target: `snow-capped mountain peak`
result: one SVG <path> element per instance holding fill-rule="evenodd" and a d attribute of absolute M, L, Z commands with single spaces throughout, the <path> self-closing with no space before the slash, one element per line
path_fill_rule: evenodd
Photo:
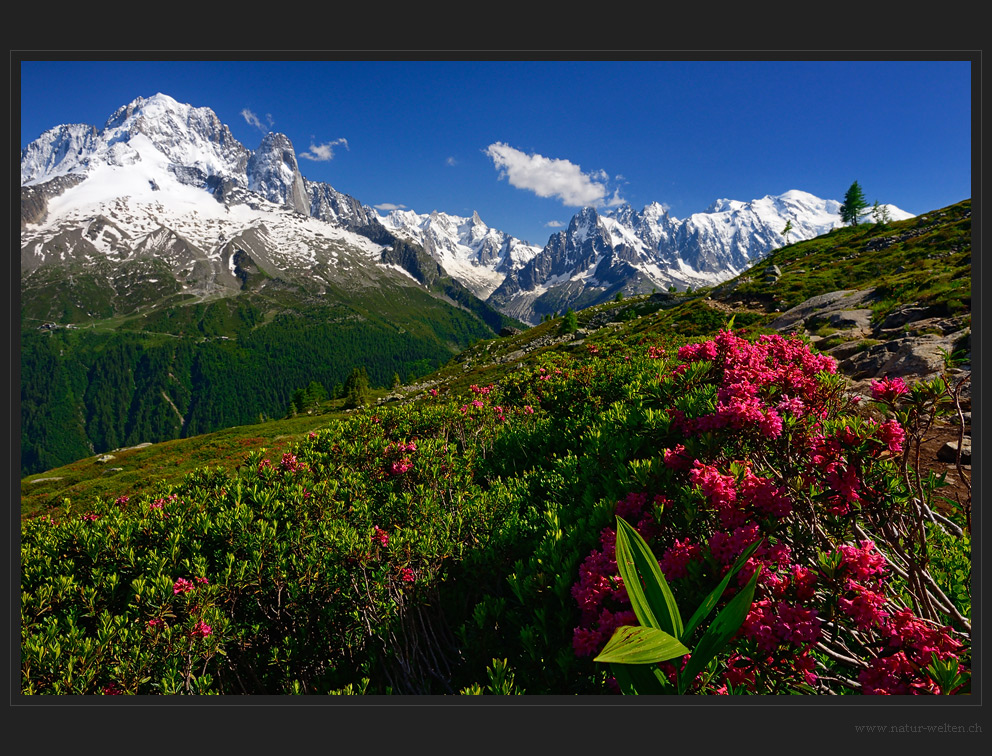
<path fill-rule="evenodd" d="M 498 230 L 489 228 L 475 211 L 470 218 L 452 215 L 434 210 L 428 214 L 419 214 L 410 210 L 394 210 L 379 219 L 386 228 L 396 235 L 419 244 L 451 275 L 484 300 L 502 283 L 507 271 L 517 268 L 539 252 L 539 247 L 527 244 Z"/>
<path fill-rule="evenodd" d="M 247 164 L 248 189 L 260 194 L 270 201 L 289 205 L 299 212 L 309 214 L 310 204 L 304 180 L 300 172 L 294 148 L 288 137 L 284 134 L 269 132 L 263 139 L 259 148 L 250 157 Z"/>
<path fill-rule="evenodd" d="M 91 168 L 106 165 L 132 165 L 146 159 L 184 169 L 187 174 L 223 177 L 242 181 L 249 154 L 210 108 L 181 104 L 167 95 L 159 94 L 149 98 L 138 98 L 117 110 L 98 133 L 93 127 L 79 126 L 56 127 L 23 150 L 21 165 L 21 185 L 38 185 L 58 176 L 90 172 Z"/>
<path fill-rule="evenodd" d="M 566 231 L 554 235 L 544 249 L 518 270 L 509 272 L 503 284 L 490 296 L 489 303 L 527 322 L 537 322 L 543 315 L 560 310 L 562 304 L 579 300 L 594 302 L 621 290 L 633 293 L 674 286 L 681 289 L 715 284 L 737 275 L 785 243 L 816 237 L 842 225 L 839 201 L 821 199 L 805 191 L 791 190 L 783 194 L 745 201 L 724 198 L 716 201 L 704 212 L 694 214 L 683 220 L 672 217 L 664 206 L 654 201 L 638 212 L 626 204 L 600 216 L 593 208 L 584 208 L 571 219 Z M 893 221 L 912 216 L 894 207 L 887 206 Z M 781 233 L 791 223 L 788 241 Z M 581 279 L 583 286 L 577 290 L 573 284 Z"/>
<path fill-rule="evenodd" d="M 731 278 L 785 243 L 819 236 L 842 224 L 839 202 L 794 189 L 752 200 L 718 199 L 705 211 L 681 220 L 672 216 L 665 205 L 652 201 L 639 212 L 628 204 L 603 213 L 584 207 L 541 248 L 488 226 L 476 211 L 465 217 L 438 211 L 395 210 L 384 216 L 328 185 L 303 178 L 292 142 L 285 134 L 268 133 L 254 152 L 239 143 L 211 109 L 184 104 L 164 94 L 137 98 L 114 112 L 101 129 L 81 124 L 61 125 L 47 131 L 22 150 L 22 275 L 54 260 L 96 261 L 112 258 L 119 261 L 165 248 L 181 281 L 216 281 L 226 287 L 237 286 L 239 261 L 276 277 L 287 271 L 306 272 L 308 283 L 333 280 L 351 258 L 353 270 L 380 256 L 399 238 L 421 246 L 450 276 L 496 308 L 530 323 L 570 302 L 592 303 L 621 289 L 630 293 L 652 289 L 710 285 Z M 887 204 L 892 221 L 912 216 Z M 346 245 L 358 258 L 341 252 Z"/>

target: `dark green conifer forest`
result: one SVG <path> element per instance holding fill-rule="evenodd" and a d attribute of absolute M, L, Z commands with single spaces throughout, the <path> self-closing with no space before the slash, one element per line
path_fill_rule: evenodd
<path fill-rule="evenodd" d="M 26 324 L 21 332 L 21 370 L 22 476 L 49 469 L 86 456 L 136 444 L 191 436 L 257 421 L 259 416 L 284 417 L 298 392 L 315 383 L 325 387 L 342 386 L 355 368 L 365 369 L 369 387 L 390 387 L 396 374 L 410 380 L 434 370 L 473 341 L 493 336 L 492 330 L 475 316 L 423 294 L 424 301 L 411 303 L 403 316 L 392 321 L 342 306 L 309 306 L 297 312 L 282 312 L 263 325 L 261 312 L 239 307 L 240 316 L 230 320 L 228 303 L 168 309 L 144 321 L 145 330 L 101 330 L 84 328 L 44 330 Z"/>

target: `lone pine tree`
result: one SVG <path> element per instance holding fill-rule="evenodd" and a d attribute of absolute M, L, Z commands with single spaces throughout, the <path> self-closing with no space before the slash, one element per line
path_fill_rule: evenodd
<path fill-rule="evenodd" d="M 840 213 L 842 220 L 849 225 L 858 225 L 861 217 L 868 206 L 864 194 L 859 184 L 856 180 L 846 192 L 844 202 L 841 206 Z"/>
<path fill-rule="evenodd" d="M 345 408 L 355 408 L 364 406 L 369 403 L 371 397 L 369 381 L 366 369 L 364 366 L 354 368 L 344 384 L 345 402 Z"/>

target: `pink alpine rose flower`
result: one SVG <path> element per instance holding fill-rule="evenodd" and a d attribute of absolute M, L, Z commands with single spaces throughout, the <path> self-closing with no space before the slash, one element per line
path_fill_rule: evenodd
<path fill-rule="evenodd" d="M 871 386 L 872 395 L 875 400 L 887 402 L 895 402 L 897 398 L 910 391 L 902 378 L 897 377 L 892 379 L 886 377 L 879 381 L 872 381 Z"/>

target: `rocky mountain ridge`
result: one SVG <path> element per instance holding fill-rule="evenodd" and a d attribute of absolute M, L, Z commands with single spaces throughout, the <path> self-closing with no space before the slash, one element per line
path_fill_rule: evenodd
<path fill-rule="evenodd" d="M 135 100 L 114 112 L 102 129 L 78 124 L 62 125 L 47 131 L 22 151 L 22 277 L 43 266 L 71 260 L 80 265 L 127 264 L 136 256 L 136 244 L 150 254 L 155 239 L 169 239 L 168 248 L 187 247 L 184 272 L 167 288 L 220 297 L 237 291 L 236 256 L 272 277 L 292 279 L 316 292 L 354 280 L 341 271 L 365 269 L 362 280 L 401 276 L 422 280 L 421 269 L 398 267 L 386 258 L 413 259 L 388 250 L 400 239 L 418 246 L 457 284 L 498 311 L 532 324 L 549 314 L 606 300 L 616 294 L 706 286 L 734 276 L 788 240 L 781 234 L 788 222 L 794 239 L 810 238 L 840 225 L 839 203 L 796 190 L 747 202 L 723 199 L 685 220 L 673 219 L 659 202 L 651 203 L 639 212 L 627 205 L 604 214 L 590 207 L 578 211 L 565 230 L 552 235 L 544 248 L 529 244 L 487 226 L 476 212 L 470 219 L 435 211 L 425 215 L 399 210 L 382 217 L 374 209 L 324 183 L 308 181 L 302 174 L 291 142 L 284 134 L 268 133 L 254 152 L 243 146 L 209 108 L 181 104 L 164 94 Z M 255 247 L 230 250 L 231 239 L 251 237 Z M 911 216 L 887 205 L 894 220 Z M 333 251 L 326 244 L 328 236 L 336 239 Z"/>

